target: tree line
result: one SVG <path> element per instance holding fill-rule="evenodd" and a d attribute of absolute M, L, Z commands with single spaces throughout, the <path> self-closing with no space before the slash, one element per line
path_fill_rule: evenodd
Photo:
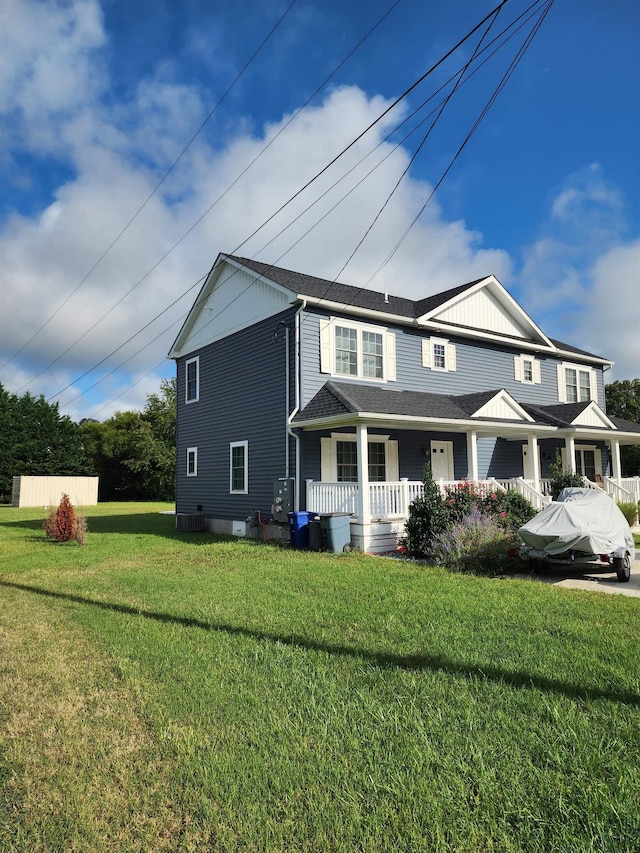
<path fill-rule="evenodd" d="M 87 419 L 78 424 L 59 412 L 58 403 L 49 404 L 43 396 L 35 397 L 27 393 L 21 397 L 6 391 L 0 383 L 0 503 L 11 502 L 13 475 L 36 475 L 99 476 L 99 500 L 173 500 L 175 496 L 176 381 L 162 380 L 159 393 L 148 395 L 143 411 L 118 412 L 103 422 Z M 640 379 L 616 381 L 604 387 L 608 413 L 640 424 Z M 640 447 L 622 446 L 621 459 L 623 476 L 640 476 Z"/>
<path fill-rule="evenodd" d="M 176 379 L 162 380 L 159 393 L 148 395 L 143 411 L 116 412 L 113 416 L 101 422 L 89 419 L 76 423 L 67 416 L 60 414 L 58 403 L 49 404 L 43 396 L 36 397 L 28 393 L 21 396 L 8 392 L 0 383 L 0 503 L 11 502 L 13 475 L 99 476 L 99 500 L 173 500 L 175 496 L 176 396 Z"/>

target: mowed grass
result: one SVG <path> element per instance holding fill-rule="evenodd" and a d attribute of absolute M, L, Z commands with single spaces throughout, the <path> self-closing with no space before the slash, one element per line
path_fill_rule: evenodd
<path fill-rule="evenodd" d="M 501 851 L 637 851 L 640 832 L 640 600 L 522 581 L 457 575 L 416 563 L 357 555 L 311 554 L 273 545 L 174 532 L 174 518 L 152 504 L 106 504 L 87 510 L 89 533 L 85 547 L 48 542 L 41 528 L 45 511 L 0 508 L 0 851 Z"/>

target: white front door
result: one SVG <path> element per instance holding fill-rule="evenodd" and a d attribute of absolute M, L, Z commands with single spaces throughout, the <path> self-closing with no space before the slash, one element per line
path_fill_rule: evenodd
<path fill-rule="evenodd" d="M 430 446 L 430 457 L 433 480 L 441 480 L 450 481 L 454 479 L 453 459 L 453 441 L 431 441 Z"/>
<path fill-rule="evenodd" d="M 534 480 L 534 460 L 531 458 L 529 445 L 525 443 L 522 447 L 523 467 L 523 478 L 526 480 Z"/>

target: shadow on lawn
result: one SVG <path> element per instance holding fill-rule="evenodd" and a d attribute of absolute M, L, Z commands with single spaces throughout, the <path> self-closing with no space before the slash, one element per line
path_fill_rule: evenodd
<path fill-rule="evenodd" d="M 382 668 L 397 668 L 409 670 L 429 670 L 480 678 L 520 688 L 533 688 L 566 695 L 573 699 L 613 701 L 632 706 L 640 706 L 640 694 L 632 692 L 583 687 L 566 682 L 518 671 L 510 671 L 490 664 L 476 665 L 450 660 L 441 655 L 418 654 L 414 655 L 402 655 L 369 651 L 353 647 L 317 642 L 304 637 L 293 635 L 286 636 L 220 623 L 211 623 L 198 619 L 144 610 L 120 604 L 100 601 L 69 593 L 63 593 L 8 581 L 0 580 L 0 586 L 95 607 L 108 611 L 217 632 L 335 655 L 347 656 L 364 660 Z"/>

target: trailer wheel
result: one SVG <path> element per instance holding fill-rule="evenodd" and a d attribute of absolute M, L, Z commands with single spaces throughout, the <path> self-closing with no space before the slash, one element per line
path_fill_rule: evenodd
<path fill-rule="evenodd" d="M 613 560 L 613 566 L 616 572 L 617 578 L 619 582 L 628 582 L 630 579 L 630 573 L 631 563 L 629 554 L 625 554 L 625 556 L 621 558 L 615 557 Z"/>

